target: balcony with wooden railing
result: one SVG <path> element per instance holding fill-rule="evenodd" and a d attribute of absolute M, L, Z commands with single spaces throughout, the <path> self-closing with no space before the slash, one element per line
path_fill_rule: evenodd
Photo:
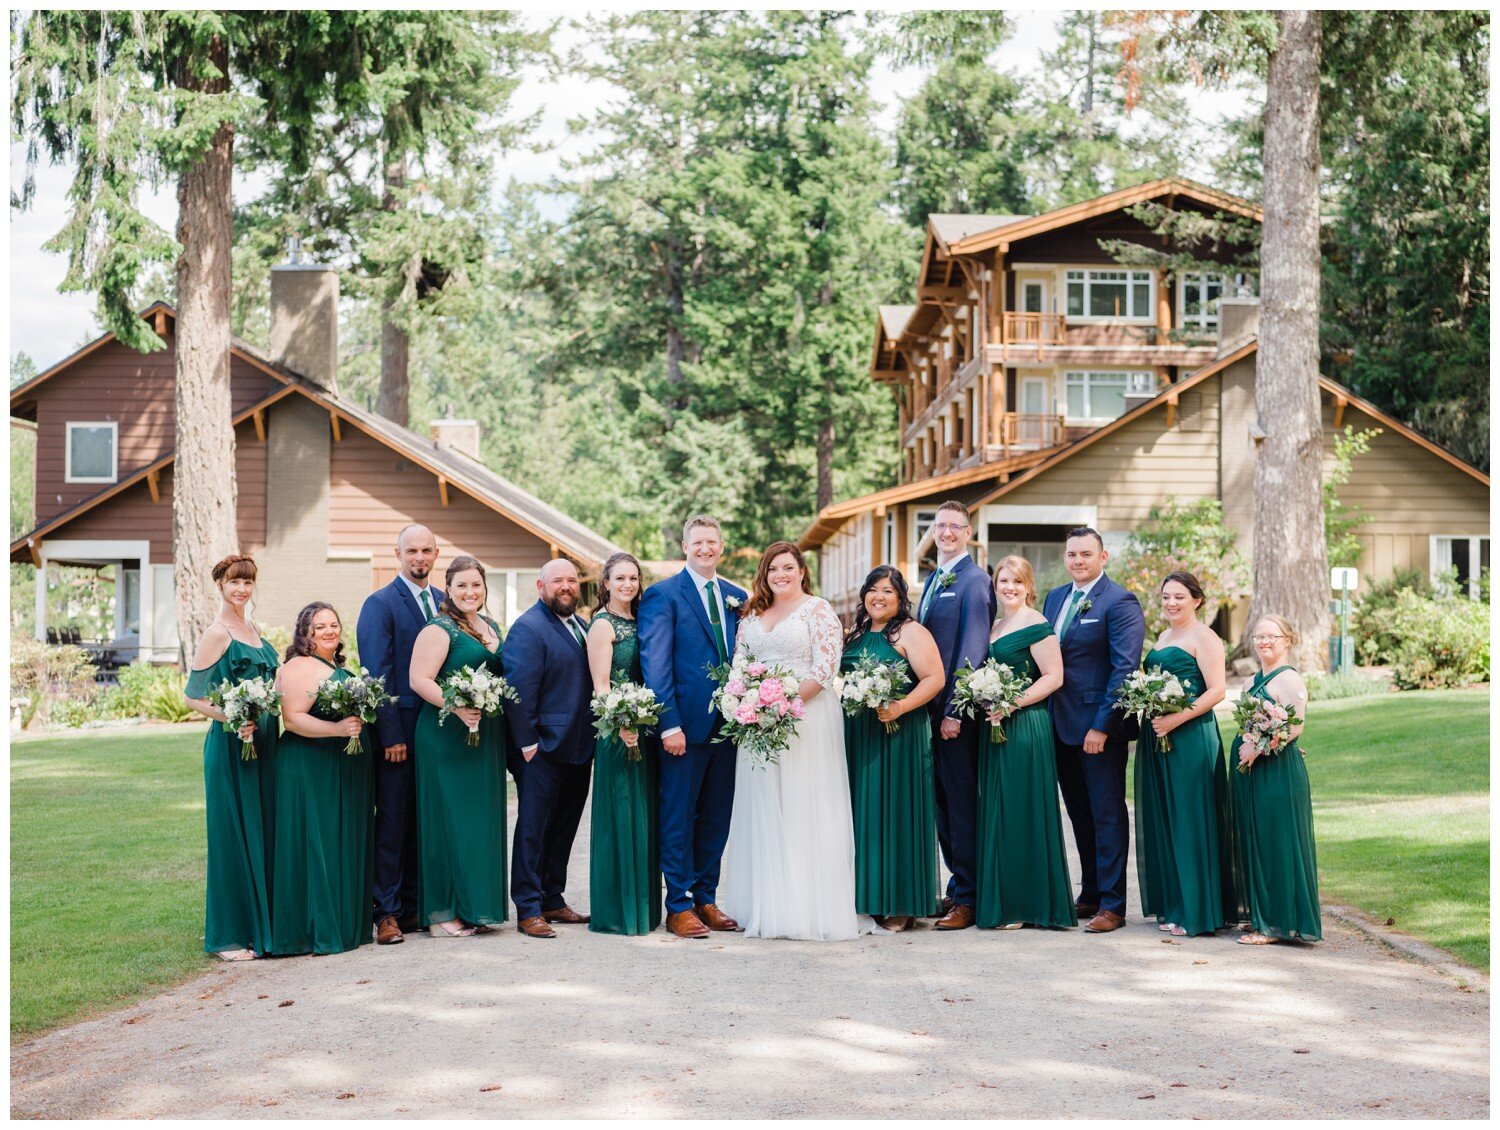
<path fill-rule="evenodd" d="M 1060 314 L 1005 311 L 1002 320 L 1002 344 L 1008 346 L 1031 346 L 1036 348 L 1039 361 L 1044 347 L 1064 345 L 1066 341 L 1066 318 Z"/>
<path fill-rule="evenodd" d="M 1058 414 L 1006 412 L 1000 415 L 997 439 L 1001 457 L 1015 450 L 1035 450 L 1059 445 L 1065 441 L 1064 417 Z"/>

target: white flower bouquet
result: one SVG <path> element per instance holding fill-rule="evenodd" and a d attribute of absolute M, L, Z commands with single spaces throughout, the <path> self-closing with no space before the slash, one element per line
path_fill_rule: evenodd
<path fill-rule="evenodd" d="M 711 709 L 718 709 L 725 719 L 724 735 L 748 751 L 756 768 L 779 762 L 779 755 L 788 748 L 798 722 L 805 714 L 805 706 L 800 696 L 800 684 L 791 671 L 759 662 L 747 653 L 713 669 L 711 673 L 720 684 L 711 702 Z"/>
<path fill-rule="evenodd" d="M 608 691 L 594 693 L 590 705 L 595 715 L 594 728 L 598 737 L 611 737 L 621 729 L 636 730 L 657 723 L 660 717 L 661 705 L 651 688 L 632 682 L 624 682 L 611 687 Z M 643 758 L 638 744 L 626 747 L 626 760 L 638 761 Z"/>
<path fill-rule="evenodd" d="M 1177 677 L 1158 665 L 1147 670 L 1136 670 L 1123 682 L 1115 704 L 1126 714 L 1134 714 L 1143 727 L 1153 718 L 1179 712 L 1191 706 L 1192 698 Z M 1168 753 L 1173 749 L 1169 734 L 1155 738 L 1156 748 Z"/>
<path fill-rule="evenodd" d="M 315 693 L 314 705 L 321 708 L 335 720 L 356 716 L 365 724 L 374 724 L 377 708 L 394 700 L 386 691 L 383 678 L 374 676 L 362 666 L 343 680 L 327 679 L 322 682 Z M 361 738 L 356 735 L 349 738 L 344 750 L 347 755 L 357 755 L 362 749 Z"/>
<path fill-rule="evenodd" d="M 845 713 L 852 716 L 864 709 L 877 710 L 903 697 L 907 679 L 904 671 L 894 664 L 882 663 L 869 656 L 864 656 L 843 676 L 840 697 Z M 900 727 L 900 719 L 884 723 L 887 734 L 894 734 Z"/>
<path fill-rule="evenodd" d="M 264 677 L 254 677 L 238 683 L 226 681 L 209 693 L 206 700 L 225 713 L 224 729 L 232 734 L 248 723 L 257 723 L 262 717 L 280 715 L 283 698 L 271 679 Z M 257 754 L 253 741 L 242 741 L 241 760 L 256 759 Z"/>
<path fill-rule="evenodd" d="M 478 709 L 483 717 L 496 717 L 502 714 L 505 701 L 519 701 L 519 693 L 501 676 L 493 673 L 484 667 L 475 668 L 466 666 L 453 673 L 439 684 L 445 701 L 437 719 L 440 727 L 446 718 L 462 708 Z M 466 741 L 469 746 L 479 746 L 480 740 L 477 726 L 470 727 Z"/>
<path fill-rule="evenodd" d="M 950 706 L 954 712 L 968 717 L 987 716 L 998 711 L 1009 713 L 1032 683 L 1008 666 L 990 658 L 976 670 L 968 662 L 955 674 L 955 687 Z M 991 723 L 991 740 L 997 743 L 1008 741 L 1002 723 Z"/>

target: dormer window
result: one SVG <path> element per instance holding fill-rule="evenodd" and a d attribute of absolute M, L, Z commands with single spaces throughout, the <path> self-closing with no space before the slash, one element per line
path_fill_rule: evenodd
<path fill-rule="evenodd" d="M 101 422 L 71 422 L 66 423 L 65 481 L 69 483 L 114 483 L 118 476 L 118 423 L 113 421 Z"/>

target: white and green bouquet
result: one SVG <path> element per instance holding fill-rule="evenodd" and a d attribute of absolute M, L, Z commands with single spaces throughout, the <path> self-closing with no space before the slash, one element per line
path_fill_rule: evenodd
<path fill-rule="evenodd" d="M 439 726 L 459 709 L 477 709 L 482 716 L 491 718 L 502 715 L 505 701 L 519 701 L 519 694 L 502 676 L 495 674 L 485 667 L 476 668 L 466 666 L 451 674 L 439 684 L 444 700 L 438 719 Z M 477 726 L 470 727 L 466 741 L 469 746 L 479 746 L 480 740 Z"/>
<path fill-rule="evenodd" d="M 904 696 L 907 679 L 904 669 L 893 664 L 880 662 L 871 656 L 862 656 L 850 671 L 844 674 L 840 693 L 840 697 L 845 713 L 852 716 L 864 709 L 877 710 L 898 700 Z M 900 727 L 899 719 L 884 723 L 887 734 L 894 734 Z"/>
<path fill-rule="evenodd" d="M 1143 728 L 1153 718 L 1180 712 L 1192 704 L 1193 699 L 1178 677 L 1158 665 L 1146 670 L 1136 670 L 1124 680 L 1116 700 L 1116 707 L 1128 715 L 1134 714 Z M 1155 738 L 1156 749 L 1169 753 L 1173 747 L 1168 734 Z"/>
<path fill-rule="evenodd" d="M 955 674 L 955 689 L 949 706 L 955 713 L 970 717 L 990 715 L 998 711 L 1009 713 L 1031 685 L 1031 681 L 1008 666 L 990 657 L 977 670 L 968 662 Z M 997 743 L 1008 741 L 1002 723 L 991 723 L 991 740 Z"/>
<path fill-rule="evenodd" d="M 779 763 L 780 753 L 788 749 L 800 719 L 804 717 L 805 705 L 800 696 L 800 682 L 790 670 L 769 665 L 743 653 L 732 661 L 711 669 L 710 674 L 720 683 L 709 708 L 719 710 L 725 720 L 723 731 L 724 737 L 748 752 L 753 769 Z"/>
<path fill-rule="evenodd" d="M 225 714 L 224 729 L 235 734 L 247 723 L 258 723 L 262 717 L 280 715 L 283 698 L 271 678 L 257 676 L 237 683 L 226 681 L 210 692 L 206 700 Z M 241 760 L 256 759 L 257 754 L 253 741 L 242 741 Z"/>
<path fill-rule="evenodd" d="M 595 715 L 594 728 L 598 736 L 604 738 L 611 737 L 622 729 L 638 731 L 642 728 L 657 723 L 660 717 L 661 704 L 649 687 L 631 682 L 622 682 L 605 691 L 594 693 L 590 706 Z M 638 761 L 643 758 L 638 744 L 626 747 L 626 760 Z"/>
<path fill-rule="evenodd" d="M 383 678 L 371 674 L 362 666 L 341 681 L 330 678 L 321 683 L 315 693 L 314 706 L 320 707 L 334 719 L 357 717 L 365 724 L 374 724 L 377 708 L 395 700 L 386 691 Z M 362 749 L 360 736 L 350 736 L 345 748 L 345 754 L 357 755 Z"/>

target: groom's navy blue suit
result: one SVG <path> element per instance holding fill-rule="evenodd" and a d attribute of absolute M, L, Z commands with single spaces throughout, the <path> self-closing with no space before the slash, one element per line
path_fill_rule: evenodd
<path fill-rule="evenodd" d="M 1078 901 L 1124 916 L 1129 836 L 1125 791 L 1128 741 L 1133 737 L 1115 703 L 1122 683 L 1140 665 L 1145 634 L 1144 615 L 1135 596 L 1102 573 L 1060 639 L 1065 683 L 1047 699 L 1055 730 L 1058 779 L 1079 852 L 1082 880 Z M 1044 603 L 1044 614 L 1055 626 L 1075 587 L 1072 583 L 1051 590 Z M 1103 753 L 1087 755 L 1081 746 L 1090 729 L 1107 734 Z"/>
<path fill-rule="evenodd" d="M 962 719 L 958 736 L 949 740 L 940 736 L 941 721 L 949 714 L 957 673 L 966 663 L 977 669 L 988 658 L 989 636 L 996 609 L 996 598 L 987 573 L 965 555 L 954 562 L 952 583 L 942 587 L 941 572 L 934 572 L 927 584 L 940 586 L 929 601 L 918 602 L 921 623 L 931 632 L 941 655 L 945 678 L 944 689 L 928 704 L 933 736 L 936 811 L 939 845 L 952 876 L 947 891 L 955 904 L 974 908 L 977 858 L 978 760 L 983 719 Z"/>
<path fill-rule="evenodd" d="M 400 576 L 366 597 L 358 617 L 356 635 L 361 663 L 374 675 L 381 678 L 393 701 L 376 709 L 375 798 L 375 854 L 372 897 L 375 921 L 390 914 L 400 919 L 417 918 L 417 837 L 414 775 L 416 722 L 422 701 L 410 688 L 410 663 L 416 637 L 427 624 L 427 617 Z M 408 752 L 402 762 L 387 761 L 384 749 L 404 744 Z M 436 613 L 446 597 L 434 585 L 427 588 Z"/>
<path fill-rule="evenodd" d="M 680 728 L 688 746 L 683 756 L 660 753 L 660 862 L 666 889 L 666 909 L 669 914 L 716 902 L 721 860 L 728 834 L 734 793 L 735 747 L 720 738 L 720 717 L 710 704 L 716 685 L 707 671 L 720 662 L 709 614 L 692 569 L 685 567 L 678 575 L 644 590 L 638 616 L 643 678 L 663 706 L 657 732 Z M 726 653 L 733 655 L 739 617 L 727 608 L 727 598 L 745 601 L 747 593 L 722 579 L 716 583 L 726 603 L 722 616 Z"/>

